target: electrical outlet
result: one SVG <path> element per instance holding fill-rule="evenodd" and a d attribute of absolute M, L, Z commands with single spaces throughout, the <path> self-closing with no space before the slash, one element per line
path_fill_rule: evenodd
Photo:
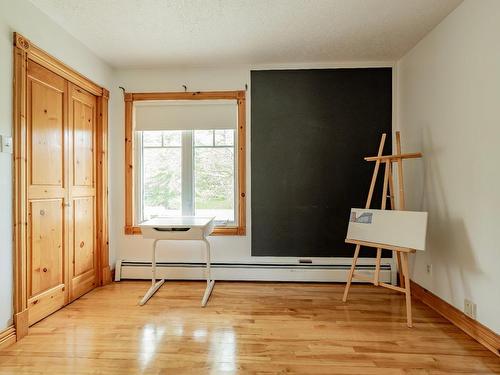
<path fill-rule="evenodd" d="M 464 314 L 475 320 L 476 318 L 477 305 L 471 301 L 467 299 L 464 299 Z"/>
<path fill-rule="evenodd" d="M 7 153 L 12 153 L 12 147 L 13 149 L 12 141 L 12 137 L 4 136 L 0 135 L 0 152 Z"/>
<path fill-rule="evenodd" d="M 432 264 L 427 264 L 426 267 L 426 273 L 429 275 L 433 274 L 432 273 Z"/>

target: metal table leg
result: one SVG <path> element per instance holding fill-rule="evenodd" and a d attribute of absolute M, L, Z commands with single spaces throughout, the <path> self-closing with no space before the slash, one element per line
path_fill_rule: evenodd
<path fill-rule="evenodd" d="M 151 286 L 144 296 L 140 302 L 141 306 L 145 304 L 154 294 L 163 284 L 165 280 L 163 279 L 162 279 L 157 282 L 156 279 L 156 248 L 157 242 L 160 240 L 154 240 L 152 250 L 152 281 Z"/>
<path fill-rule="evenodd" d="M 211 280 L 211 276 L 210 261 L 211 263 L 210 254 L 210 244 L 206 238 L 202 241 L 205 242 L 206 246 L 206 274 L 207 284 L 206 288 L 201 304 L 202 307 L 205 307 L 211 294 L 214 284 L 215 280 Z"/>

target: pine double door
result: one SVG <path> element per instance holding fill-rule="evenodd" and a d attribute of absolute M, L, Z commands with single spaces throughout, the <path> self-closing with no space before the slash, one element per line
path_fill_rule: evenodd
<path fill-rule="evenodd" d="M 96 198 L 96 174 L 97 166 L 96 149 L 97 97 L 33 61 L 28 60 L 26 82 L 26 147 L 27 224 L 26 249 L 28 323 L 32 325 L 95 287 L 98 282 L 98 268 Z"/>

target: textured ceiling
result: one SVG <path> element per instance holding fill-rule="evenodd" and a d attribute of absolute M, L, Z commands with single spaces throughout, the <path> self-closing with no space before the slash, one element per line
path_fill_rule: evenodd
<path fill-rule="evenodd" d="M 30 0 L 35 5 L 106 61 L 115 67 L 148 66 L 176 66 L 326 62 L 337 61 L 374 61 L 398 59 L 413 46 L 459 4 L 461 0 L 144 0 Z"/>

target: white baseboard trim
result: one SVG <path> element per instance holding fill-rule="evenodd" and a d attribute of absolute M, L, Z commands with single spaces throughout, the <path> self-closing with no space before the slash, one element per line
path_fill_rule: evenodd
<path fill-rule="evenodd" d="M 351 265 L 316 265 L 274 264 L 256 264 L 214 263 L 211 265 L 212 277 L 216 280 L 247 281 L 272 281 L 305 282 L 345 282 Z M 157 277 L 176 280 L 204 280 L 204 263 L 157 263 Z M 151 262 L 143 262 L 120 260 L 116 262 L 115 281 L 127 279 L 151 279 Z M 380 281 L 388 283 L 393 282 L 393 274 L 390 263 L 381 264 Z M 369 275 L 373 273 L 375 265 L 360 265 L 356 268 L 358 273 Z"/>

